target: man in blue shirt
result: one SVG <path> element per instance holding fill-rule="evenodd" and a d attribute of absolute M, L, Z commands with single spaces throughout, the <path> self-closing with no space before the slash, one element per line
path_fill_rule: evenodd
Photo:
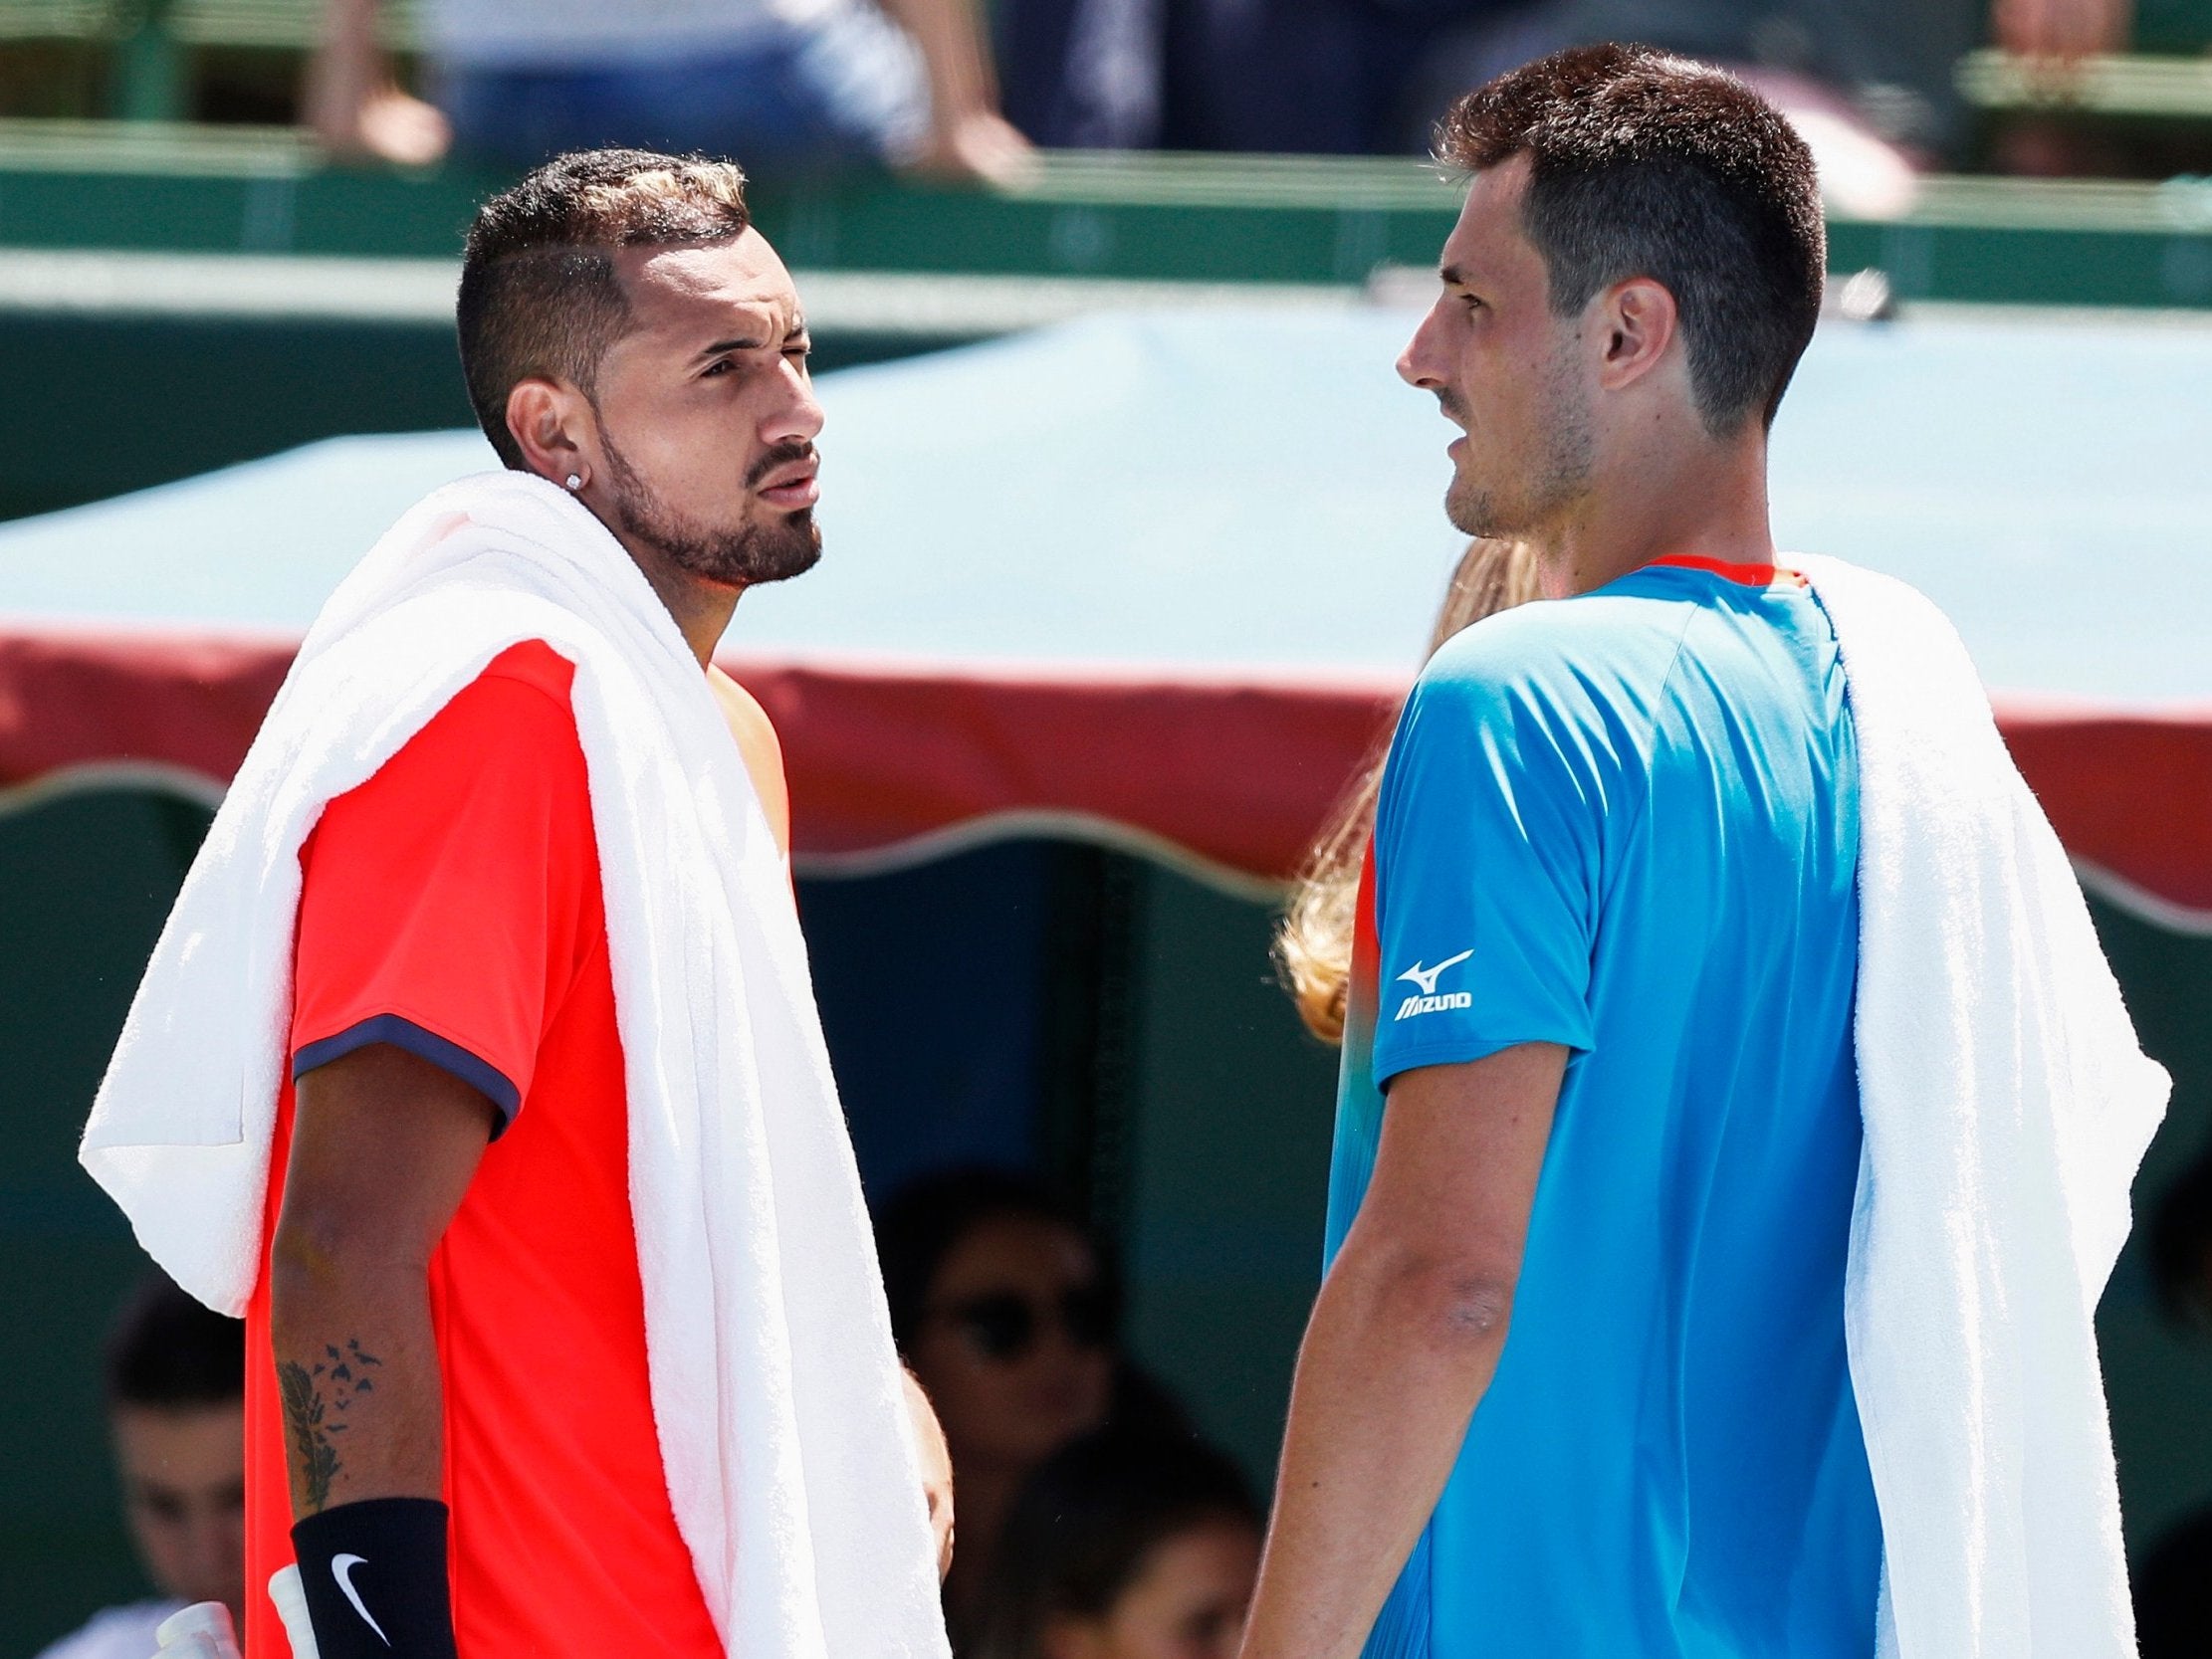
<path fill-rule="evenodd" d="M 1881 1536 L 1846 1355 L 1843 1282 L 1862 1138 L 1852 1032 L 1857 953 L 1858 772 L 1843 671 L 1826 613 L 1772 547 L 1765 493 L 1766 430 L 1818 316 L 1825 249 L 1811 160 L 1777 113 L 1726 75 L 1644 50 L 1600 46 L 1546 58 L 1468 95 L 1444 123 L 1443 153 L 1473 177 L 1443 255 L 1442 292 L 1399 365 L 1461 430 L 1446 511 L 1465 532 L 1523 539 L 1540 561 L 1548 599 L 1480 622 L 1439 651 L 1411 696 L 1393 743 L 1362 900 L 1332 1182 L 1328 1272 L 1300 1357 L 1266 1563 L 1246 1636 L 1245 1658 L 1872 1659 Z"/>

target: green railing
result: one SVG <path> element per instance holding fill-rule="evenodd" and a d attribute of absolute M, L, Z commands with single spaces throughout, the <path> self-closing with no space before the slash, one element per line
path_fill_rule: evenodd
<path fill-rule="evenodd" d="M 1279 157 L 1062 154 L 1048 157 L 1030 182 L 1010 190 L 939 189 L 873 177 L 823 185 L 760 184 L 758 219 L 794 265 L 819 269 L 1247 283 L 1360 284 L 1379 266 L 1431 264 L 1454 213 L 1454 186 L 1418 161 Z M 415 173 L 328 167 L 299 136 L 282 129 L 88 122 L 0 121 L 0 247 L 452 258 L 475 204 L 499 179 L 460 166 Z M 1900 298 L 2132 307 L 2212 307 L 2212 180 L 2155 184 L 1933 178 L 1912 210 L 1892 220 L 1835 220 L 1832 262 L 1837 269 L 1883 268 Z"/>

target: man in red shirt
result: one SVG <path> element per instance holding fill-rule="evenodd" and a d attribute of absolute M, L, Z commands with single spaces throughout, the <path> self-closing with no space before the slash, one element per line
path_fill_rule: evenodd
<path fill-rule="evenodd" d="M 654 1418 L 631 1195 L 624 1071 L 585 762 L 569 701 L 572 666 L 544 643 L 524 642 L 501 654 L 364 783 L 330 802 L 303 851 L 287 1079 L 279 1103 L 266 1209 L 264 1270 L 248 1311 L 248 1634 L 255 1659 L 285 1659 L 289 1639 L 261 1585 L 297 1556 L 321 1657 L 578 1654 L 717 1659 L 725 1652 L 673 1511 Z M 484 207 L 471 234 L 458 305 L 462 361 L 480 421 L 507 465 L 565 487 L 611 530 L 667 607 L 713 685 L 780 846 L 788 816 L 776 739 L 759 706 L 708 661 L 745 588 L 801 573 L 818 558 L 814 438 L 823 421 L 807 375 L 807 331 L 788 273 L 748 221 L 736 167 L 605 150 L 554 161 Z"/>

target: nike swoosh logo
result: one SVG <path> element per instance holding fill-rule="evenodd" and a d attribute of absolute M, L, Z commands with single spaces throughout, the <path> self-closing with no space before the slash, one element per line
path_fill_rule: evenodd
<path fill-rule="evenodd" d="M 377 1636 L 388 1649 L 391 1645 L 390 1640 L 366 1608 L 359 1593 L 350 1580 L 350 1573 L 355 1566 L 365 1563 L 365 1558 L 352 1554 L 340 1554 L 332 1558 L 332 1571 L 340 1590 L 354 1610 Z"/>
<path fill-rule="evenodd" d="M 1435 995 L 1438 978 L 1443 971 L 1471 957 L 1471 947 L 1427 968 L 1418 960 L 1411 969 L 1397 976 L 1399 980 L 1417 983 L 1424 995 Z"/>

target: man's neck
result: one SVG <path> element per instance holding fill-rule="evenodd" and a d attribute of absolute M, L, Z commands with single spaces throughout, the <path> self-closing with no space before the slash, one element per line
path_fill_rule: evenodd
<path fill-rule="evenodd" d="M 1560 597 L 1591 591 L 1665 556 L 1687 555 L 1726 563 L 1769 564 L 1775 557 L 1766 491 L 1764 442 L 1748 440 L 1724 446 L 1701 446 L 1689 454 L 1640 466 L 1596 486 L 1558 520 L 1531 537 L 1546 595 Z"/>
<path fill-rule="evenodd" d="M 635 544 L 618 529 L 615 533 L 673 618 L 691 651 L 703 668 L 711 666 L 713 651 L 730 623 L 743 588 L 707 581 L 677 567 L 655 549 Z"/>

